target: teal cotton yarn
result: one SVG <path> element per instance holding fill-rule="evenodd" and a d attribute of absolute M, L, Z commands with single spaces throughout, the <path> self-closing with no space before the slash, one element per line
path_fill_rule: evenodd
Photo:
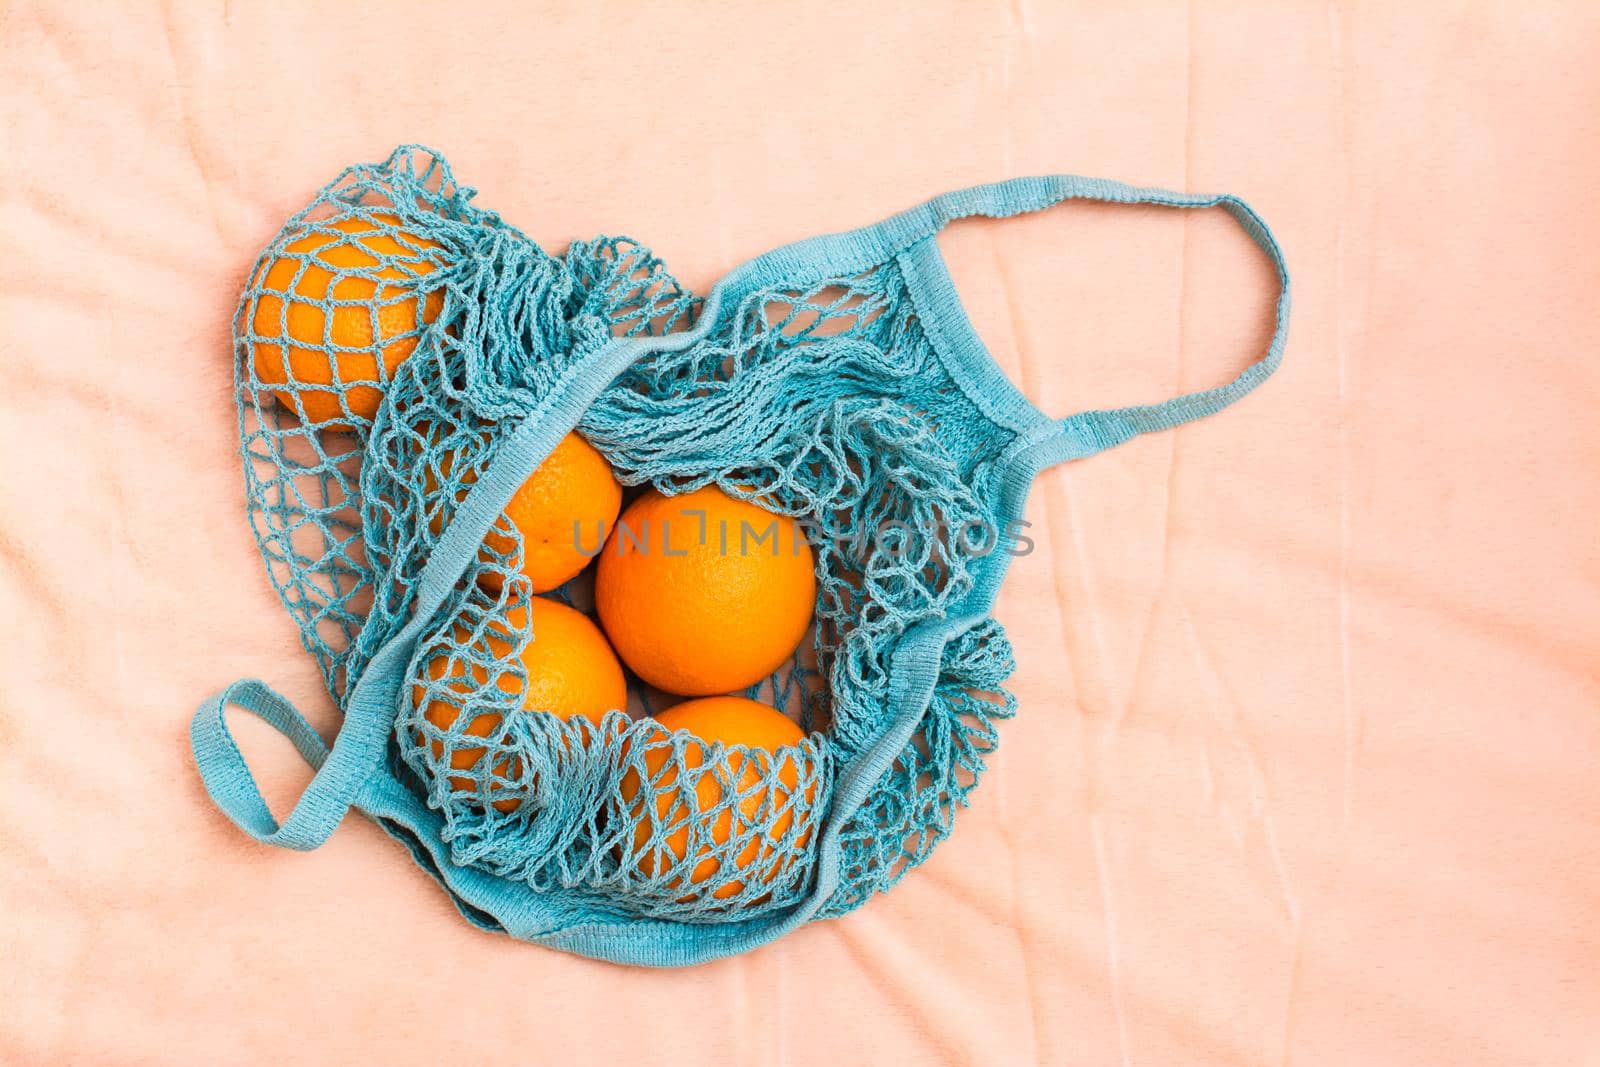
<path fill-rule="evenodd" d="M 1243 203 L 1068 177 L 1024 179 L 950 193 L 874 226 L 782 247 L 735 270 L 703 298 L 685 291 L 649 251 L 628 238 L 595 238 L 555 256 L 473 200 L 438 153 L 408 145 L 380 164 L 350 167 L 287 224 L 263 258 L 338 213 L 385 219 L 438 245 L 437 267 L 418 283 L 443 293 L 442 310 L 387 382 L 377 417 L 347 433 L 300 422 L 254 376 L 248 288 L 235 321 L 236 384 L 250 519 L 271 579 L 346 719 L 331 751 L 289 706 L 259 682 L 239 682 L 200 707 L 190 735 L 210 795 L 250 835 L 293 848 L 316 847 L 353 805 L 397 837 L 475 925 L 557 948 L 626 963 L 679 966 L 748 950 L 811 919 L 839 917 L 897 882 L 950 833 L 1017 703 L 1004 687 L 1015 661 L 1003 628 L 990 615 L 1031 478 L 1043 467 L 1219 410 L 1259 384 L 1280 361 L 1288 318 L 1288 275 L 1266 225 Z M 600 724 L 517 713 L 517 642 L 538 639 L 523 625 L 509 654 L 484 637 L 528 591 L 511 552 L 480 553 L 484 535 L 526 476 L 574 427 L 605 455 L 624 484 L 678 493 L 710 484 L 806 521 L 816 530 L 818 589 L 816 639 L 751 695 L 791 709 L 810 732 L 804 743 L 763 762 L 754 787 L 698 739 L 616 713 Z M 1228 210 L 1273 261 L 1282 287 L 1269 351 L 1229 385 L 1161 404 L 1052 419 L 1035 409 L 1000 373 L 966 320 L 933 237 L 952 218 L 1034 211 L 1070 197 Z M 638 862 L 639 818 L 620 785 L 653 753 L 677 789 L 711 775 L 724 811 L 744 796 L 762 801 L 732 839 L 673 857 L 656 846 L 654 863 Z M 280 825 L 266 809 L 222 717 L 230 702 L 275 724 L 319 770 L 294 812 Z M 442 652 L 457 658 L 470 685 L 441 686 L 424 665 Z M 442 728 L 421 712 L 431 699 L 453 700 L 462 712 Z M 799 789 L 779 789 L 779 763 L 799 769 Z M 486 753 L 465 770 L 451 756 L 467 747 Z M 502 576 L 496 595 L 475 580 L 487 568 Z M 694 888 L 743 881 L 724 899 Z M 465 731 L 480 714 L 496 720 L 486 736 Z M 710 855 L 718 870 L 710 879 L 691 869 Z M 759 877 L 734 877 L 758 853 Z M 582 606 L 581 579 L 560 592 Z M 993 533 L 976 551 L 971 531 Z"/>

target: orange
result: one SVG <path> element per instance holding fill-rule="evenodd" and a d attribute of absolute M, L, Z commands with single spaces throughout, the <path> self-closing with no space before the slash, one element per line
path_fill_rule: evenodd
<path fill-rule="evenodd" d="M 348 214 L 286 244 L 283 253 L 264 262 L 251 280 L 257 291 L 247 312 L 254 341 L 252 356 L 256 379 L 270 388 L 285 408 L 332 429 L 351 429 L 351 419 L 371 421 L 381 404 L 382 390 L 397 366 L 414 351 L 418 341 L 415 331 L 436 319 L 443 307 L 443 290 L 421 293 L 412 285 L 390 285 L 345 272 L 375 268 L 376 278 L 406 282 L 429 275 L 436 267 L 422 256 L 439 244 L 401 228 L 398 217 L 379 213 L 370 219 Z M 378 267 L 385 255 L 405 260 Z M 328 301 L 353 302 L 325 308 Z"/>
<path fill-rule="evenodd" d="M 812 551 L 798 523 L 710 486 L 671 498 L 652 490 L 627 507 L 601 554 L 596 577 L 596 604 L 600 620 L 619 655 L 644 681 L 667 692 L 691 696 L 724 693 L 758 683 L 779 668 L 800 643 L 813 617 L 816 589 Z"/>
<path fill-rule="evenodd" d="M 720 865 L 712 848 L 727 843 L 734 834 L 748 838 L 732 861 L 742 871 L 761 861 L 765 864 L 794 825 L 799 770 L 796 753 L 777 751 L 804 741 L 802 729 L 772 707 L 742 697 L 726 696 L 691 700 L 657 714 L 656 721 L 670 730 L 687 730 L 707 744 L 740 745 L 777 754 L 771 762 L 740 752 L 722 752 L 725 780 L 735 783 L 739 801 L 716 811 L 724 793 L 714 773 L 704 772 L 695 780 L 692 793 L 677 787 L 678 766 L 668 766 L 672 745 L 662 742 L 645 751 L 644 758 L 653 805 L 638 797 L 643 787 L 637 770 L 627 770 L 618 788 L 631 815 L 639 821 L 632 841 L 639 871 L 648 876 L 656 874 L 661 849 L 648 844 L 658 825 L 679 827 L 665 835 L 664 866 L 672 866 L 688 858 L 691 824 L 696 824 L 699 856 L 686 879 L 695 891 L 677 899 L 687 904 L 706 890 L 703 884 L 717 874 Z M 735 877 L 710 890 L 714 899 L 725 899 L 744 891 L 745 879 Z M 685 746 L 682 763 L 685 770 L 702 766 L 706 754 L 696 745 Z M 785 871 L 790 861 L 784 857 L 754 876 L 768 883 Z M 777 782 L 761 789 L 766 770 L 776 763 Z M 803 847 L 811 837 L 807 827 L 794 843 Z M 761 828 L 773 810 L 778 812 L 768 828 Z M 814 787 L 807 787 L 806 802 L 814 798 Z"/>
<path fill-rule="evenodd" d="M 483 629 L 487 645 L 469 646 L 473 636 L 465 625 L 455 624 L 453 647 L 438 650 L 425 667 L 430 682 L 445 679 L 447 687 L 463 697 L 479 690 L 492 680 L 504 693 L 517 694 L 519 683 L 505 663 L 530 609 L 534 634 L 520 658 L 527 675 L 527 685 L 520 691 L 523 710 L 553 714 L 565 720 L 578 715 L 598 723 L 607 711 L 626 708 L 627 690 L 621 667 L 599 629 L 587 616 L 557 601 L 535 597 L 526 603 L 513 606 Z M 424 716 L 437 728 L 448 731 L 462 711 L 448 699 L 433 699 L 424 710 Z M 477 714 L 463 730 L 468 736 L 485 737 L 498 730 L 502 717 L 496 712 Z M 480 747 L 456 747 L 450 754 L 451 769 L 462 770 L 474 767 L 487 751 Z M 451 786 L 458 791 L 475 791 L 474 779 L 464 775 L 450 777 Z M 519 799 L 509 798 L 493 801 L 499 811 L 514 811 Z M 428 698 L 425 686 L 413 686 L 413 701 L 420 703 Z M 469 653 L 499 661 L 493 665 L 471 661 Z M 443 742 L 431 741 L 434 758 L 443 756 Z"/>
<path fill-rule="evenodd" d="M 506 556 L 514 550 L 514 538 L 505 529 L 508 522 L 521 537 L 523 547 L 521 571 L 528 577 L 533 593 L 552 591 L 581 572 L 599 550 L 621 507 L 621 487 L 605 458 L 579 434 L 569 433 L 516 491 L 501 517 L 485 538 L 486 551 L 479 558 L 488 561 L 489 551 Z M 491 592 L 500 593 L 504 579 L 499 571 L 483 571 L 479 583 Z M 468 469 L 459 476 L 463 487 L 457 497 L 465 499 L 465 489 L 477 480 L 477 472 Z M 432 469 L 425 472 L 425 491 L 432 493 L 438 488 Z M 447 455 L 439 464 L 441 476 L 449 478 L 453 458 Z M 435 517 L 434 532 L 439 533 L 443 523 Z"/>

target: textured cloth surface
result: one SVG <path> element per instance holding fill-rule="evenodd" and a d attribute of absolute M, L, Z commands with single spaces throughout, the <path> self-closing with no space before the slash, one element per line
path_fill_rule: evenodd
<path fill-rule="evenodd" d="M 690 1026 L 706 1060 L 805 1063 L 880 1055 L 943 1061 L 1111 1063 L 1580 1063 L 1600 1050 L 1600 819 L 1600 576 L 1594 323 L 1600 311 L 1600 229 L 1592 210 L 1600 18 L 1580 6 L 1460 5 L 1425 16 L 1338 5 L 1119 10 L 1030 5 L 867 17 L 855 5 L 763 12 L 499 9 L 443 24 L 424 7 L 351 12 L 178 5 L 159 11 L 10 6 L 0 19 L 3 197 L 0 201 L 0 598 L 0 849 L 2 1062 L 208 1063 L 225 1047 L 244 1063 L 361 1055 L 416 1063 L 469 1046 L 666 1063 Z M 1045 474 L 1027 510 L 1038 550 L 1016 564 L 996 610 L 1016 643 L 1019 712 L 952 839 L 893 893 L 748 956 L 686 972 L 629 972 L 475 933 L 376 827 L 354 818 L 308 857 L 251 844 L 211 808 L 189 763 L 184 730 L 198 697 L 241 674 L 268 678 L 331 735 L 337 720 L 243 529 L 227 327 L 250 258 L 332 168 L 412 139 L 439 145 L 503 213 L 551 248 L 602 229 L 639 234 L 694 288 L 782 240 L 865 223 L 945 189 L 1017 174 L 1066 171 L 1246 197 L 1272 222 L 1296 272 L 1296 322 L 1284 371 L 1230 414 Z M 1265 341 L 1271 280 L 1246 241 L 1221 217 L 1075 206 L 1008 222 L 959 224 L 941 239 L 975 325 L 1025 393 L 1048 412 L 1141 402 L 1225 380 Z M 236 729 L 274 802 L 294 795 L 307 773 L 284 741 L 241 717 Z"/>

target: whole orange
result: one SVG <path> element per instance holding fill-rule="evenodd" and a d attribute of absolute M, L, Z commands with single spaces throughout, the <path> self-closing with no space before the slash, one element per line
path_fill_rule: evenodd
<path fill-rule="evenodd" d="M 616 519 L 621 503 L 621 487 L 605 458 L 576 432 L 567 434 L 514 494 L 500 519 L 485 538 L 485 548 L 503 556 L 514 550 L 513 536 L 504 529 L 509 522 L 522 540 L 521 572 L 528 577 L 533 593 L 553 590 L 580 573 L 599 550 Z M 505 581 L 500 571 L 482 571 L 479 584 L 497 594 Z M 476 475 L 468 471 L 462 480 L 467 486 L 476 481 Z"/>
<path fill-rule="evenodd" d="M 252 360 L 256 378 L 271 389 L 284 408 L 332 429 L 351 429 L 354 420 L 371 421 L 380 406 L 383 390 L 396 367 L 416 349 L 418 329 L 434 321 L 444 306 L 442 289 L 422 293 L 416 286 L 382 284 L 423 278 L 436 268 L 424 255 L 439 244 L 403 229 L 397 217 L 380 213 L 368 219 L 355 214 L 340 217 L 288 243 L 282 253 L 262 263 L 251 282 L 254 293 L 246 314 L 254 337 Z M 352 270 L 367 271 L 367 276 L 350 274 Z M 401 257 L 386 263 L 382 257 Z"/>
<path fill-rule="evenodd" d="M 601 622 L 619 655 L 645 682 L 671 693 L 694 696 L 723 693 L 755 684 L 777 670 L 798 646 L 814 614 L 816 587 L 812 550 L 797 522 L 710 487 L 671 497 L 651 490 L 627 507 L 601 554 L 596 577 L 596 605 Z"/>
<path fill-rule="evenodd" d="M 428 701 L 423 714 L 437 728 L 448 731 L 463 711 L 457 704 L 492 683 L 508 695 L 520 693 L 522 710 L 554 714 L 564 720 L 576 715 L 599 723 L 606 712 L 626 708 L 627 690 L 621 667 L 601 632 L 588 617 L 561 602 L 534 597 L 525 604 L 514 605 L 484 628 L 483 640 L 476 644 L 467 626 L 455 624 L 452 645 L 436 651 L 424 668 L 429 682 L 441 682 L 454 694 L 453 699 L 437 695 L 430 701 L 428 686 L 413 685 L 413 702 Z M 519 657 L 528 678 L 523 687 L 508 665 L 515 640 L 531 611 L 532 637 Z M 491 712 L 475 715 L 463 730 L 467 736 L 486 737 L 500 727 L 501 715 Z M 450 754 L 451 769 L 472 769 L 486 755 L 483 747 L 455 747 Z M 456 791 L 476 791 L 472 777 L 452 775 L 449 782 Z M 499 811 L 515 810 L 519 799 L 510 797 L 493 801 Z M 436 739 L 430 742 L 435 759 L 443 756 L 443 743 Z M 494 769 L 505 774 L 508 768 L 502 764 Z"/>
<path fill-rule="evenodd" d="M 775 754 L 770 762 L 743 752 L 724 751 L 722 771 L 740 799 L 717 810 L 723 799 L 723 788 L 713 772 L 701 772 L 688 791 L 678 784 L 679 766 L 668 766 L 672 746 L 660 743 L 643 753 L 648 783 L 633 769 L 627 770 L 619 786 L 626 809 L 637 822 L 632 839 L 636 868 L 647 877 L 689 859 L 695 861 L 686 879 L 676 878 L 670 888 L 694 890 L 677 899 L 687 904 L 705 892 L 721 866 L 715 851 L 736 837 L 747 838 L 733 858 L 733 866 L 742 872 L 761 862 L 765 869 L 753 875 L 769 883 L 789 867 L 788 857 L 770 861 L 775 850 L 794 825 L 799 773 L 796 753 L 778 751 L 804 741 L 803 731 L 774 708 L 742 697 L 724 696 L 687 701 L 658 714 L 655 721 L 671 730 L 686 730 L 707 744 L 740 745 Z M 710 889 L 713 899 L 726 899 L 743 891 L 746 879 L 734 877 Z M 683 771 L 702 767 L 705 754 L 698 745 L 684 748 Z M 660 826 L 665 831 L 663 848 L 649 844 Z M 808 827 L 797 836 L 796 844 L 803 846 L 811 838 Z M 698 843 L 693 858 L 688 853 L 693 825 Z M 765 777 L 774 764 L 777 772 L 776 782 Z M 814 787 L 807 785 L 806 802 L 814 798 Z"/>

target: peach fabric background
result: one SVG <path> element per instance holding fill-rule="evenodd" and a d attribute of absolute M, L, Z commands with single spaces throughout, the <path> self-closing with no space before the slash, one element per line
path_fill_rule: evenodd
<path fill-rule="evenodd" d="M 0 1060 L 14 1064 L 584 1062 L 1228 1064 L 1600 1064 L 1600 363 L 1599 10 L 1581 3 L 984 5 L 499 5 L 451 15 L 438 5 L 54 5 L 0 5 L 0 627 Z M 1247 197 L 1278 231 L 1296 279 L 1295 322 L 1283 371 L 1226 415 L 1043 476 L 1028 509 L 1039 551 L 1016 565 L 998 610 L 1017 642 L 1020 713 L 951 841 L 892 895 L 745 957 L 686 972 L 633 972 L 475 933 L 395 845 L 360 818 L 304 857 L 251 844 L 208 804 L 187 754 L 186 723 L 199 699 L 240 675 L 269 679 L 331 736 L 337 720 L 266 581 L 242 517 L 227 328 L 245 267 L 283 219 L 340 167 L 413 139 L 440 147 L 488 203 L 553 248 L 601 230 L 641 237 L 696 288 L 777 242 L 867 223 L 944 189 L 1013 175 L 1067 171 Z M 1014 380 L 1049 411 L 1155 399 L 1229 378 L 1265 340 L 1267 270 L 1224 217 L 1070 207 L 1022 220 L 957 227 L 943 241 L 974 320 Z M 279 810 L 307 777 L 285 743 L 247 721 L 237 728 Z"/>

